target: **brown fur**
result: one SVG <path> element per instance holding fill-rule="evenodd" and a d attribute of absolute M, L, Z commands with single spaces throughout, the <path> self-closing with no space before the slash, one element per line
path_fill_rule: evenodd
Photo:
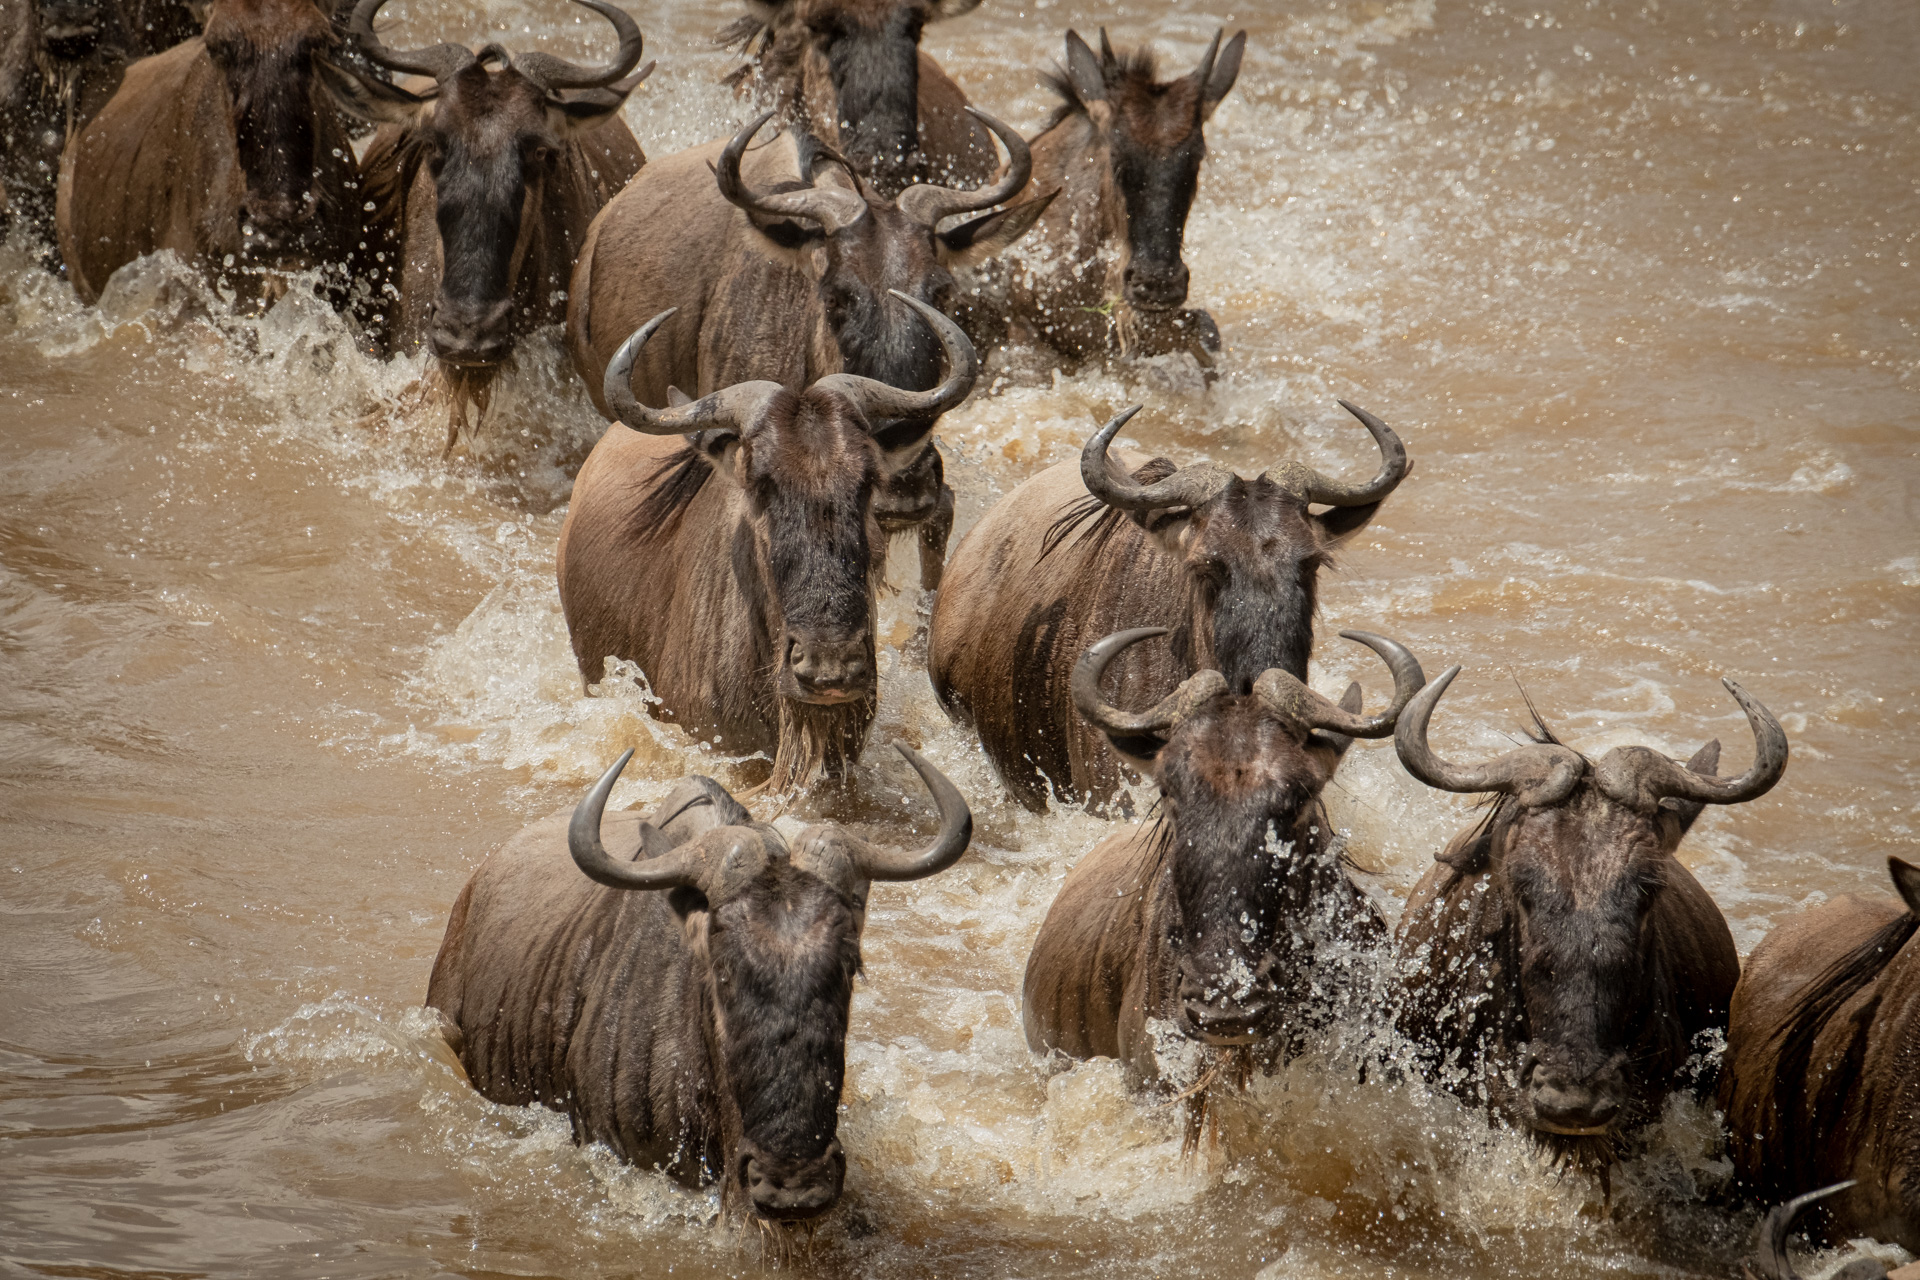
<path fill-rule="evenodd" d="M 238 216 L 249 193 L 227 81 L 208 53 L 204 36 L 132 65 L 111 101 L 70 141 L 62 160 L 57 210 L 60 245 L 72 282 L 84 301 L 95 301 L 114 270 L 138 257 L 168 248 L 212 277 L 223 273 L 226 258 L 286 270 L 344 261 L 360 230 L 359 204 L 351 188 L 356 173 L 345 125 L 316 89 L 312 96 L 313 154 L 310 188 L 318 203 L 300 244 L 249 258 Z M 219 33 L 255 55 L 325 49 L 335 41 L 328 16 L 309 0 L 216 0 L 207 20 L 208 33 Z"/>
<path fill-rule="evenodd" d="M 1859 1184 L 1827 1201 L 1832 1239 L 1865 1234 L 1920 1252 L 1920 918 L 1900 901 L 1849 895 L 1786 918 L 1752 953 L 1734 996 L 1719 1097 L 1727 1118 L 1730 1151 L 1741 1179 L 1759 1196 L 1783 1199 L 1850 1178 Z"/>

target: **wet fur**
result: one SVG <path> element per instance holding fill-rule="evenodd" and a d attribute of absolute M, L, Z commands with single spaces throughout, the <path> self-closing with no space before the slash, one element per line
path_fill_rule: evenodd
<path fill-rule="evenodd" d="M 1897 900 L 1849 895 L 1787 918 L 1754 950 L 1735 996 L 1719 1099 L 1728 1119 L 1730 1153 L 1745 1188 L 1762 1199 L 1784 1199 L 1846 1178 L 1861 1184 L 1829 1200 L 1829 1238 L 1872 1235 L 1920 1253 L 1920 941 L 1920 920 Z"/>

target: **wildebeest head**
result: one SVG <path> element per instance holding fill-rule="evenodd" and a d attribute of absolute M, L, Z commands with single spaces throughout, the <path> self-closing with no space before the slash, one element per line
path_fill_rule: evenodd
<path fill-rule="evenodd" d="M 919 113 L 919 40 L 926 24 L 971 12 L 980 0 L 782 0 L 778 3 L 751 3 L 747 14 L 719 37 L 726 43 L 742 42 L 745 53 L 755 56 L 784 116 L 799 122 L 820 114 L 836 125 L 841 150 L 876 188 L 890 195 L 927 176 L 921 145 Z"/>
<path fill-rule="evenodd" d="M 103 38 L 109 35 L 114 16 L 108 0 L 32 0 L 31 9 L 39 46 L 47 58 L 56 62 L 77 62 L 90 54 Z"/>
<path fill-rule="evenodd" d="M 905 296 L 944 309 L 957 291 L 952 269 L 986 259 L 1021 237 L 1044 211 L 1052 194 L 981 216 L 943 232 L 936 230 L 943 217 L 990 208 L 1016 195 L 1026 186 L 1031 166 L 1029 149 L 1016 131 L 980 111 L 968 108 L 1007 147 L 1009 167 L 998 182 L 971 192 L 928 184 L 913 185 L 891 201 L 877 195 L 835 155 L 802 135 L 797 143 L 802 184 L 783 184 L 770 191 L 750 190 L 740 175 L 740 162 L 749 142 L 772 115 L 766 113 L 737 133 L 723 152 L 716 174 L 722 196 L 746 212 L 768 251 L 784 256 L 815 281 L 822 320 L 846 372 L 908 389 L 926 389 L 939 380 L 939 347 L 935 337 L 892 298 Z M 913 422 L 914 433 L 924 435 L 932 419 Z"/>
<path fill-rule="evenodd" d="M 1275 667 L 1303 680 L 1311 647 L 1317 574 L 1340 541 L 1363 527 L 1410 469 L 1404 447 L 1390 428 L 1370 413 L 1340 401 L 1372 434 L 1383 458 L 1378 475 L 1361 485 L 1335 481 L 1297 462 L 1278 463 L 1253 480 L 1242 479 L 1229 468 L 1210 462 L 1197 463 L 1143 484 L 1111 462 L 1106 451 L 1117 432 L 1138 410 L 1138 405 L 1117 416 L 1091 438 L 1083 449 L 1080 472 L 1090 494 L 1108 507 L 1127 512 L 1184 567 L 1195 605 L 1191 665 L 1220 669 L 1232 693 L 1248 694 L 1262 672 Z M 1332 506 L 1328 512 L 1311 514 L 1310 503 Z"/>
<path fill-rule="evenodd" d="M 884 566 L 875 549 L 884 547 L 874 508 L 875 491 L 895 470 L 918 461 L 921 437 L 895 438 L 881 424 L 905 419 L 929 421 L 966 398 L 978 370 L 972 345 L 953 322 L 920 300 L 895 295 L 937 332 L 949 366 L 947 379 L 930 391 L 906 391 L 855 374 L 830 374 L 798 394 L 768 380 L 737 384 L 695 401 L 659 411 L 639 403 L 631 391 L 631 367 L 640 348 L 674 311 L 659 314 L 627 340 L 608 364 L 602 390 L 618 420 L 635 430 L 658 435 L 690 434 L 697 450 L 718 475 L 741 489 L 750 515 L 751 545 L 737 543 L 727 554 L 748 559 L 738 576 L 760 582 L 770 664 L 776 672 L 784 727 L 791 704 L 838 705 L 870 703 L 876 687 L 873 616 L 875 583 Z"/>
<path fill-rule="evenodd" d="M 214 0 L 204 27 L 205 48 L 225 88 L 239 161 L 245 176 L 245 192 L 239 208 L 243 256 L 264 263 L 299 249 L 307 232 L 315 227 L 321 198 L 315 186 L 316 110 L 324 108 L 314 92 L 314 59 L 339 43 L 328 14 L 313 0 Z"/>
<path fill-rule="evenodd" d="M 802 1221 L 831 1209 L 841 1192 L 846 1160 L 836 1136 L 850 1001 L 871 881 L 914 881 L 950 867 L 967 848 L 972 833 L 968 805 L 949 781 L 918 754 L 902 746 L 898 748 L 927 785 L 940 815 L 940 831 L 925 851 L 907 852 L 873 845 L 830 823 L 807 827 L 790 845 L 773 826 L 757 822 L 716 782 L 689 779 L 655 818 L 661 828 L 692 804 L 712 803 L 723 822 L 674 847 L 656 825 L 642 823 L 641 860 L 615 860 L 600 843 L 601 817 L 612 786 L 633 753 L 625 752 L 578 805 L 569 830 L 569 847 L 579 868 L 595 881 L 619 890 L 666 890 L 680 919 L 710 1019 L 703 1028 L 720 1090 L 725 1198 L 766 1219 Z"/>
<path fill-rule="evenodd" d="M 1452 667 L 1408 706 L 1395 733 L 1398 755 L 1412 776 L 1437 789 L 1499 797 L 1487 820 L 1451 843 L 1438 857 L 1458 874 L 1489 873 L 1517 974 L 1526 1053 L 1519 1072 L 1520 1112 L 1537 1131 L 1562 1135 L 1599 1135 L 1617 1126 L 1635 1092 L 1636 1050 L 1642 1047 L 1660 994 L 1685 976 L 1662 973 L 1648 928 L 1654 907 L 1678 868 L 1673 851 L 1706 804 L 1740 804 L 1765 794 L 1785 772 L 1789 747 L 1777 720 L 1732 680 L 1722 681 L 1745 713 L 1757 744 L 1754 764 L 1737 778 L 1717 778 L 1719 741 L 1708 743 L 1684 765 L 1645 747 L 1615 747 L 1595 762 L 1556 741 L 1540 723 L 1536 741 L 1475 768 L 1443 761 L 1427 744 L 1427 726 L 1434 706 L 1461 669 Z M 1663 1057 L 1682 1062 L 1689 1046 L 1672 1043 Z"/>
<path fill-rule="evenodd" d="M 1118 652 L 1165 629 L 1141 628 L 1113 634 L 1091 647 L 1073 669 L 1071 689 L 1077 711 L 1160 788 L 1164 846 L 1176 908 L 1169 939 L 1178 963 L 1179 1026 L 1185 1034 L 1214 1044 L 1251 1043 L 1271 1034 L 1280 1015 L 1304 1002 L 1313 945 L 1310 918 L 1341 874 L 1319 796 L 1353 737 L 1385 738 L 1424 679 L 1414 655 L 1392 640 L 1355 630 L 1341 634 L 1376 651 L 1392 670 L 1396 690 L 1388 708 L 1372 716 L 1361 716 L 1360 688 L 1353 684 L 1338 706 L 1317 694 L 1285 670 L 1265 670 L 1248 694 L 1233 694 L 1219 671 L 1201 670 L 1149 710 L 1128 713 L 1105 703 L 1098 686 L 1105 667 Z"/>
<path fill-rule="evenodd" d="M 511 351 L 514 334 L 515 285 L 542 215 L 544 194 L 570 139 L 618 113 L 629 94 L 652 70 L 652 63 L 630 76 L 642 53 L 642 34 L 627 13 L 603 0 L 575 0 L 607 18 L 619 36 L 619 50 L 604 68 L 587 68 L 538 51 L 514 57 L 498 45 L 488 44 L 477 54 L 451 42 L 417 50 L 390 50 L 379 41 L 371 24 L 385 0 L 360 0 L 353 13 L 352 32 L 370 62 L 393 70 L 434 77 L 434 87 L 422 94 L 322 63 L 330 90 L 345 109 L 368 121 L 399 125 L 411 132 L 406 145 L 419 146 L 434 191 L 442 270 L 427 340 L 436 357 L 450 364 L 477 367 L 497 366 Z"/>
<path fill-rule="evenodd" d="M 1245 32 L 1238 32 L 1222 51 L 1219 30 L 1197 68 L 1189 75 L 1167 82 L 1157 82 L 1152 51 L 1144 47 L 1125 57 L 1116 56 L 1103 27 L 1098 57 L 1074 30 L 1066 35 L 1067 66 L 1047 80 L 1063 100 L 1063 113 L 1084 113 L 1107 153 L 1102 195 L 1111 242 L 1124 246 L 1120 280 L 1124 301 L 1140 311 L 1169 311 L 1185 304 L 1190 274 L 1182 256 L 1184 229 L 1196 192 L 1205 151 L 1204 125 L 1236 80 L 1245 46 Z"/>

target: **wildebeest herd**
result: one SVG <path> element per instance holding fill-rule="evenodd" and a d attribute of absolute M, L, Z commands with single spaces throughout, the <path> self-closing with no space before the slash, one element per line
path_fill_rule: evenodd
<path fill-rule="evenodd" d="M 374 31 L 382 0 L 211 0 L 0 0 L 12 17 L 0 73 L 7 211 L 50 235 L 76 292 L 91 302 L 130 260 L 166 249 L 242 294 L 314 268 L 377 352 L 428 351 L 458 396 L 481 402 L 521 335 L 563 322 L 570 357 L 610 425 L 579 473 L 558 548 L 558 594 L 584 680 L 619 658 L 644 669 L 664 720 L 770 766 L 760 794 L 790 800 L 856 761 L 879 711 L 877 602 L 890 538 L 911 534 L 932 606 L 926 650 L 931 687 L 1021 805 L 1131 815 L 1133 782 L 1158 790 L 1152 820 L 1122 825 L 1071 868 L 1033 944 L 1023 990 L 1027 1042 L 1037 1055 L 1118 1058 L 1143 1092 L 1187 1088 L 1197 1142 L 1208 1096 L 1300 1054 L 1328 1019 L 1329 948 L 1379 955 L 1395 989 L 1380 1016 L 1425 1076 L 1602 1178 L 1672 1093 L 1715 1091 L 1742 1190 L 1772 1202 L 1758 1266 L 1788 1277 L 1782 1242 L 1796 1212 L 1818 1201 L 1826 1233 L 1920 1243 L 1920 868 L 1890 859 L 1895 899 L 1843 898 L 1784 921 L 1741 967 L 1726 919 L 1674 852 L 1705 806 L 1752 802 L 1785 775 L 1789 745 L 1776 717 L 1729 679 L 1755 743 L 1751 765 L 1723 776 L 1717 740 L 1682 762 L 1637 745 L 1589 758 L 1534 718 L 1530 741 L 1489 762 L 1447 761 L 1428 744 L 1428 724 L 1459 667 L 1431 682 L 1399 641 L 1349 630 L 1386 665 L 1393 693 L 1371 712 L 1357 683 L 1335 702 L 1307 687 L 1319 572 L 1410 475 L 1407 448 L 1381 418 L 1347 403 L 1381 459 L 1372 478 L 1338 478 L 1283 458 L 1255 478 L 1115 447 L 1132 409 L 994 505 L 947 556 L 955 511 L 933 430 L 974 388 L 981 346 L 1026 341 L 1075 360 L 1186 352 L 1210 370 L 1222 350 L 1215 322 L 1189 302 L 1182 242 L 1214 112 L 1240 75 L 1245 34 L 1215 39 L 1190 73 L 1162 81 L 1151 54 L 1066 34 L 1054 118 L 1030 140 L 979 108 L 918 45 L 925 23 L 963 16 L 978 0 L 787 0 L 758 4 L 720 35 L 744 57 L 730 81 L 769 109 L 736 134 L 649 163 L 621 115 L 650 70 L 636 22 L 608 0 L 584 0 L 618 39 L 603 65 L 453 42 L 395 50 Z M 476 1089 L 500 1103 L 542 1102 L 572 1116 L 575 1135 L 691 1184 L 719 1184 L 728 1209 L 777 1224 L 815 1220 L 839 1201 L 846 1162 L 836 1134 L 849 1016 L 870 885 L 939 874 L 969 846 L 969 806 L 937 768 L 902 746 L 940 815 L 932 841 L 910 852 L 824 822 L 789 838 L 707 777 L 685 777 L 651 813 L 604 813 L 624 755 L 574 809 L 530 826 L 487 860 L 456 900 L 427 994 Z M 1488 797 L 1482 814 L 1435 855 L 1395 927 L 1352 874 L 1320 799 L 1354 738 L 1389 738 L 1409 775 L 1431 788 Z M 1205 1064 L 1200 1080 L 1169 1080 L 1167 1048 L 1182 1043 Z"/>

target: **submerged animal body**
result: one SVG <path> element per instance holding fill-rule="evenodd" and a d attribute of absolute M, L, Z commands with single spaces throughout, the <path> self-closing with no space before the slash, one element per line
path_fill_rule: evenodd
<path fill-rule="evenodd" d="M 1109 351 L 1145 356 L 1186 349 L 1209 368 L 1221 347 L 1218 329 L 1208 312 L 1186 307 L 1190 274 L 1183 253 L 1184 230 L 1196 194 L 1206 147 L 1204 127 L 1235 82 L 1244 52 L 1245 32 L 1237 33 L 1223 50 L 1219 31 L 1194 72 L 1169 82 L 1158 82 L 1150 49 L 1116 56 L 1103 29 L 1098 57 L 1073 30 L 1066 34 L 1066 69 L 1047 80 L 1062 102 L 1045 129 L 1030 142 L 1037 188 L 1061 191 L 1016 260 L 1008 264 L 1008 304 L 1017 330 L 1081 359 Z"/>
<path fill-rule="evenodd" d="M 602 1142 L 630 1163 L 658 1167 L 690 1186 L 720 1182 L 725 1206 L 778 1222 L 818 1217 L 838 1201 L 846 1164 L 837 1132 L 848 1020 L 871 882 L 919 879 L 951 867 L 970 843 L 971 815 L 954 786 L 918 755 L 900 749 L 935 797 L 941 829 L 925 851 L 907 852 L 874 845 L 832 824 L 809 826 L 791 841 L 751 816 L 711 778 L 685 778 L 651 815 L 603 815 L 609 792 L 632 752 L 625 753 L 574 810 L 532 824 L 477 869 L 454 903 L 427 992 L 475 1088 L 495 1103 L 544 1105 L 569 1115 L 577 1142 Z M 634 846 L 632 853 L 609 855 L 602 834 Z"/>
<path fill-rule="evenodd" d="M 604 67 L 588 68 L 540 52 L 512 56 L 496 44 L 475 52 L 449 42 L 417 50 L 389 50 L 374 34 L 372 21 L 386 0 L 361 0 L 351 18 L 354 39 L 372 65 L 433 78 L 418 94 L 375 77 L 325 68 L 334 97 L 353 114 L 382 126 L 364 156 L 364 186 L 372 211 L 360 267 L 390 318 L 388 346 L 410 352 L 424 346 L 458 377 L 457 385 L 479 397 L 521 335 L 563 321 L 572 266 L 593 217 L 641 167 L 645 158 L 619 113 L 628 95 L 653 68 L 631 75 L 642 53 L 642 34 L 626 12 L 601 0 L 576 0 L 609 20 L 619 38 L 619 49 Z"/>
<path fill-rule="evenodd" d="M 1756 742 L 1756 762 L 1737 778 L 1716 777 L 1720 743 L 1711 741 L 1684 765 L 1645 747 L 1616 747 L 1594 761 L 1561 744 L 1540 724 L 1537 741 L 1475 768 L 1446 762 L 1427 745 L 1427 726 L 1434 706 L 1458 673 L 1455 666 L 1415 699 L 1400 719 L 1395 746 L 1408 771 L 1431 787 L 1494 797 L 1484 817 L 1449 843 L 1413 890 L 1398 936 L 1405 996 L 1399 1021 L 1437 1079 L 1539 1137 L 1565 1156 L 1607 1168 L 1619 1133 L 1658 1115 L 1663 1098 L 1683 1086 L 1702 1033 L 1724 1028 L 1739 966 L 1730 931 L 1714 901 L 1673 854 L 1705 805 L 1751 802 L 1771 788 L 1785 771 L 1788 745 L 1776 719 L 1737 685 L 1725 682 L 1747 716 Z"/>
<path fill-rule="evenodd" d="M 951 369 L 946 381 L 928 392 L 909 392 L 848 374 L 829 375 L 797 393 L 771 381 L 745 382 L 668 410 L 650 410 L 627 390 L 636 356 L 673 313 L 658 315 L 628 341 L 608 366 L 603 392 L 618 417 L 580 471 L 559 543 L 558 586 L 576 657 L 586 680 L 597 681 L 609 656 L 638 663 L 661 702 L 656 712 L 730 752 L 767 751 L 774 757 L 771 785 L 782 791 L 807 784 L 823 766 L 836 771 L 858 754 L 876 711 L 874 596 L 885 565 L 876 496 L 896 469 L 915 465 L 920 441 L 889 439 L 881 423 L 935 416 L 967 396 L 978 369 L 973 350 L 954 323 L 922 302 L 901 299 L 939 334 Z"/>
<path fill-rule="evenodd" d="M 1719 1094 L 1737 1174 L 1751 1189 L 1768 1198 L 1796 1196 L 1845 1178 L 1854 1184 L 1829 1198 L 1832 1237 L 1872 1236 L 1920 1253 L 1920 868 L 1892 856 L 1888 869 L 1898 896 L 1892 899 L 1846 895 L 1791 916 L 1774 928 L 1749 957 L 1733 999 Z"/>
<path fill-rule="evenodd" d="M 654 161 L 596 217 L 573 275 L 567 337 L 576 364 L 605 412 L 604 375 L 614 351 L 628 335 L 662 309 L 678 309 L 678 322 L 635 361 L 632 392 L 643 405 L 666 406 L 673 387 L 700 396 L 746 381 L 773 381 L 797 392 L 825 376 L 847 373 L 908 389 L 925 390 L 940 381 L 940 343 L 894 292 L 942 308 L 954 295 L 952 269 L 998 251 L 1025 231 L 1046 205 L 1034 200 L 937 232 L 935 227 L 948 215 L 991 207 L 1017 195 L 1027 184 L 1027 148 L 1011 128 L 988 121 L 1009 147 L 1008 172 L 988 189 L 964 192 L 924 183 L 886 200 L 803 140 L 786 134 L 755 150 L 748 147 L 766 116 L 730 139 Z M 923 588 L 938 586 L 952 520 L 952 498 L 931 433 L 935 417 L 924 415 L 875 425 L 900 455 L 877 502 L 885 531 L 919 533 Z"/>
<path fill-rule="evenodd" d="M 966 111 L 967 94 L 918 46 L 924 26 L 971 12 L 980 0 L 749 0 L 749 12 L 721 33 L 723 42 L 738 45 L 749 60 L 730 77 L 739 88 L 767 99 L 781 117 L 848 158 L 863 178 L 884 196 L 895 196 L 916 182 L 981 183 L 991 176 L 996 163 L 992 139 Z"/>
<path fill-rule="evenodd" d="M 225 276 L 237 287 L 251 270 L 288 271 L 345 262 L 360 237 L 362 224 L 356 167 L 344 120 L 316 81 L 315 62 L 340 44 L 331 15 L 313 0 L 213 0 L 203 35 L 133 64 L 110 101 L 68 144 L 62 157 L 57 206 L 58 240 L 72 283 L 84 301 L 95 301 L 115 270 L 140 256 L 169 249 L 210 277 Z"/>
<path fill-rule="evenodd" d="M 1409 469 L 1404 449 L 1394 432 L 1371 414 L 1347 404 L 1372 435 L 1383 459 L 1379 473 L 1364 485 L 1335 481 L 1297 463 L 1280 463 L 1250 481 L 1213 462 L 1176 469 L 1165 459 L 1111 458 L 1108 445 L 1135 410 L 1117 416 L 1088 441 L 1079 464 L 1063 463 L 1040 473 L 996 504 L 956 547 L 932 616 L 927 667 L 936 693 L 951 716 L 975 729 L 1002 780 L 1022 804 L 1039 812 L 1049 800 L 1109 802 L 1125 781 L 1125 765 L 1106 737 L 1076 713 L 1069 676 L 1083 647 L 1122 626 L 1149 625 L 1166 629 L 1166 642 L 1134 646 L 1112 664 L 1106 696 L 1128 705 L 1158 700 L 1202 667 L 1221 669 L 1231 692 L 1245 694 L 1269 667 L 1306 678 L 1318 575 L 1337 545 L 1363 527 Z M 1317 515 L 1308 504 L 1332 506 Z"/>
<path fill-rule="evenodd" d="M 1232 693 L 1220 672 L 1204 669 L 1145 712 L 1122 712 L 1100 694 L 1101 672 L 1117 653 L 1161 631 L 1145 627 L 1115 634 L 1089 648 L 1072 676 L 1077 706 L 1160 788 L 1160 819 L 1104 840 L 1071 869 L 1044 921 L 1029 958 L 1023 986 L 1026 1037 L 1034 1052 L 1119 1058 L 1137 1082 L 1161 1077 L 1156 1037 L 1167 1032 L 1216 1048 L 1245 1048 L 1270 1060 L 1295 1051 L 1326 1011 L 1312 993 L 1320 945 L 1334 941 L 1367 949 L 1385 944 L 1386 925 L 1343 868 L 1319 796 L 1354 737 L 1384 737 L 1424 679 L 1413 656 L 1394 641 L 1357 632 L 1342 633 L 1375 649 L 1394 672 L 1395 696 L 1384 712 L 1363 717 L 1357 684 L 1336 706 L 1281 669 L 1266 670 L 1247 694 Z"/>

